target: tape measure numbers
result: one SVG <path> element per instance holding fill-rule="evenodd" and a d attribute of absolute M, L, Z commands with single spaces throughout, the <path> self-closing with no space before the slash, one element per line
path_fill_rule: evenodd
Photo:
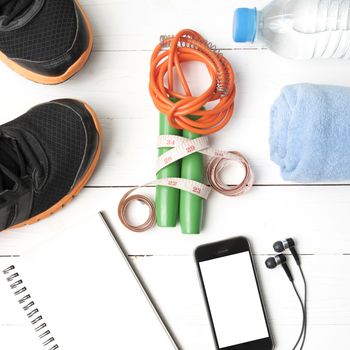
<path fill-rule="evenodd" d="M 156 222 L 155 204 L 149 197 L 139 194 L 131 194 L 135 191 L 143 187 L 150 186 L 166 186 L 189 192 L 207 200 L 212 189 L 226 196 L 238 196 L 242 195 L 250 190 L 253 184 L 254 179 L 252 170 L 248 161 L 243 155 L 238 152 L 233 151 L 229 152 L 211 148 L 208 137 L 204 136 L 193 140 L 190 140 L 180 136 L 166 135 L 159 136 L 157 146 L 158 148 L 167 147 L 171 149 L 159 157 L 157 163 L 157 172 L 169 165 L 191 154 L 198 152 L 211 157 L 207 169 L 207 176 L 210 186 L 191 180 L 179 178 L 174 178 L 158 179 L 141 186 L 136 187 L 128 191 L 122 198 L 118 207 L 118 215 L 123 225 L 133 232 L 143 232 L 153 227 Z M 126 217 L 126 211 L 129 204 L 136 199 L 149 207 L 149 218 L 142 224 L 136 226 L 129 223 Z M 245 176 L 241 183 L 237 185 L 228 185 L 223 183 L 220 177 L 220 173 L 227 167 L 238 162 L 243 166 L 245 171 Z"/>

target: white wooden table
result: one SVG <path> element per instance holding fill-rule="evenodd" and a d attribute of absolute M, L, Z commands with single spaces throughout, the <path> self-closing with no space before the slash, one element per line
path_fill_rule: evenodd
<path fill-rule="evenodd" d="M 94 51 L 85 69 L 70 81 L 58 86 L 40 86 L 23 79 L 0 64 L 1 124 L 16 117 L 35 104 L 62 97 L 78 98 L 91 104 L 101 119 L 104 135 L 104 148 L 99 167 L 87 187 L 71 204 L 48 219 L 33 226 L 0 233 L 0 259 L 6 256 L 16 256 L 58 231 L 99 210 L 105 210 L 184 350 L 214 350 L 192 255 L 193 250 L 198 244 L 244 234 L 251 239 L 265 295 L 277 350 L 291 349 L 298 332 L 301 319 L 299 306 L 291 287 L 282 269 L 269 271 L 264 268 L 264 261 L 269 254 L 273 254 L 272 243 L 291 235 L 297 240 L 310 290 L 309 316 L 309 328 L 305 350 L 337 349 L 346 350 L 350 347 L 350 233 L 349 225 L 350 191 L 349 184 L 307 186 L 286 183 L 281 180 L 278 168 L 269 160 L 269 108 L 283 85 L 302 82 L 349 85 L 350 63 L 345 61 L 297 62 L 281 59 L 258 44 L 236 45 L 231 39 L 233 9 L 240 6 L 263 6 L 268 2 L 264 0 L 211 1 L 206 0 L 81 0 L 93 25 L 95 40 Z M 150 53 L 161 34 L 172 34 L 185 27 L 197 30 L 221 48 L 234 67 L 237 80 L 236 110 L 233 119 L 224 130 L 211 137 L 212 144 L 223 149 L 240 151 L 249 158 L 256 174 L 255 186 L 249 195 L 234 199 L 213 194 L 206 205 L 205 224 L 201 236 L 183 236 L 179 229 L 155 229 L 143 234 L 130 233 L 120 224 L 116 212 L 119 200 L 129 187 L 147 182 L 155 177 L 156 141 L 158 130 L 158 113 L 151 102 L 148 92 L 148 77 Z M 0 278 L 0 349 L 7 350 L 29 349 L 23 344 L 26 327 L 4 291 L 6 287 Z M 145 215 L 143 208 L 133 207 L 135 215 Z"/>

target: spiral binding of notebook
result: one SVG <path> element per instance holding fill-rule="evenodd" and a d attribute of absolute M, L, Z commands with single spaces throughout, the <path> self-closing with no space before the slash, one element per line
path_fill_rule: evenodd
<path fill-rule="evenodd" d="M 43 319 L 43 318 L 27 290 L 26 286 L 21 278 L 14 265 L 12 265 L 3 270 L 3 274 L 7 276 L 6 279 L 9 284 L 10 282 L 10 287 L 16 297 L 18 302 L 22 307 L 27 317 L 30 321 L 43 345 L 47 350 L 54 350 L 59 349 L 59 345 L 55 344 L 55 340 Z"/>

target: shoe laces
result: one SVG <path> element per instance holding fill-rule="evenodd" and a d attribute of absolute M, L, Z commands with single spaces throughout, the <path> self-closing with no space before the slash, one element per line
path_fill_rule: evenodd
<path fill-rule="evenodd" d="M 4 16 L 5 18 L 3 22 L 4 26 L 8 25 L 11 21 L 21 14 L 27 9 L 34 3 L 34 0 L 0 0 L 0 16 Z"/>
<path fill-rule="evenodd" d="M 33 174 L 35 172 L 38 176 L 42 173 L 42 168 L 40 163 L 35 156 L 29 145 L 23 137 L 22 135 L 15 136 L 16 138 L 0 135 L 0 193 L 7 190 L 11 190 L 21 185 L 21 179 L 25 176 Z"/>

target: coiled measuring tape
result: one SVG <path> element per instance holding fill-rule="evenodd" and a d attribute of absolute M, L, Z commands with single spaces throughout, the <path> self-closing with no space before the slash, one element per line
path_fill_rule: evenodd
<path fill-rule="evenodd" d="M 207 176 L 210 187 L 204 184 L 196 181 L 179 178 L 174 178 L 158 179 L 147 183 L 147 184 L 133 188 L 126 193 L 122 198 L 118 207 L 118 216 L 123 225 L 130 230 L 136 232 L 143 232 L 148 230 L 154 226 L 156 222 L 156 213 L 154 201 L 147 196 L 140 194 L 132 194 L 135 190 L 148 186 L 166 186 L 189 192 L 206 200 L 209 196 L 212 189 L 226 196 L 238 196 L 242 195 L 250 190 L 253 184 L 254 178 L 252 170 L 248 161 L 243 155 L 235 151 L 224 151 L 216 149 L 210 147 L 209 138 L 205 136 L 190 140 L 181 136 L 165 135 L 161 135 L 158 139 L 157 148 L 167 147 L 171 149 L 159 157 L 157 163 L 157 172 L 167 166 L 191 154 L 198 152 L 211 157 L 207 167 Z M 133 201 L 138 201 L 149 207 L 149 215 L 146 221 L 140 225 L 132 225 L 126 217 L 127 206 Z M 245 171 L 245 176 L 241 183 L 237 185 L 227 185 L 223 183 L 220 177 L 221 171 L 232 164 L 237 162 L 241 164 Z"/>

